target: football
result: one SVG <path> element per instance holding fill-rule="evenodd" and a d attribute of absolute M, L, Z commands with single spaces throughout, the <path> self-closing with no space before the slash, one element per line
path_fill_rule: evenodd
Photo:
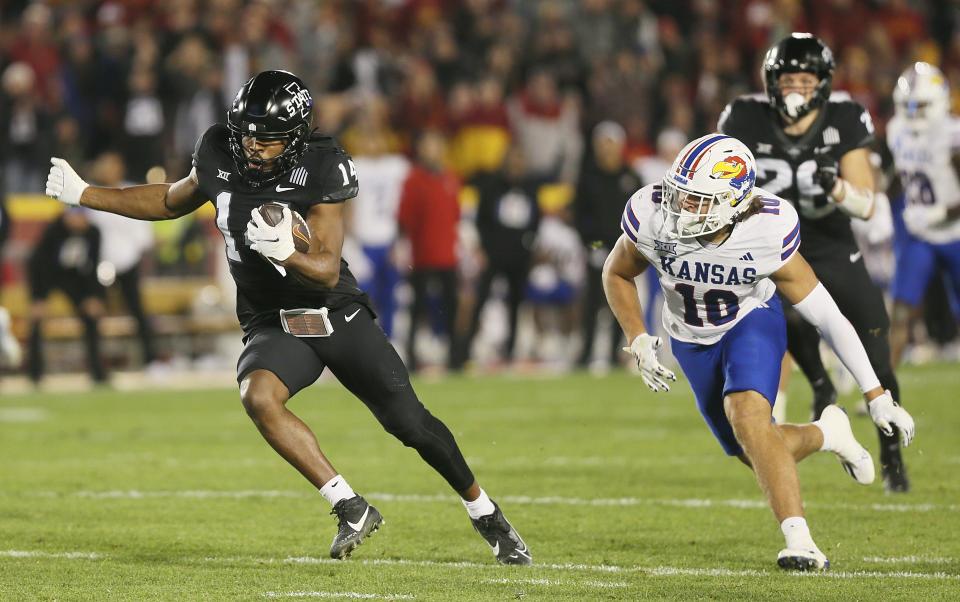
<path fill-rule="evenodd" d="M 292 226 L 292 232 L 295 249 L 300 252 L 307 252 L 310 245 L 310 232 L 306 222 L 302 216 L 295 210 L 291 208 L 291 212 L 293 221 Z M 270 202 L 261 205 L 258 209 L 265 222 L 269 225 L 273 226 L 281 221 L 283 209 L 288 206 L 278 202 Z"/>

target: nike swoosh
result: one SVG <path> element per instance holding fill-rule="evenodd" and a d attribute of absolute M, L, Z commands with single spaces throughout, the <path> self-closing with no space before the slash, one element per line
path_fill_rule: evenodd
<path fill-rule="evenodd" d="M 498 541 L 495 545 L 491 546 L 493 551 L 493 554 L 496 556 L 500 555 L 499 554 L 499 543 Z"/>
<path fill-rule="evenodd" d="M 350 315 L 345 317 L 345 322 L 349 322 L 362 310 L 358 309 Z"/>
<path fill-rule="evenodd" d="M 365 510 L 359 521 L 355 523 L 347 521 L 348 526 L 355 531 L 359 532 L 363 526 L 364 523 L 369 512 L 370 506 L 368 505 Z"/>
<path fill-rule="evenodd" d="M 856 262 L 861 258 L 862 253 L 863 252 L 859 251 L 853 254 L 850 254 L 849 258 L 851 263 L 855 263 Z"/>
<path fill-rule="evenodd" d="M 282 192 L 292 190 L 295 188 L 293 187 L 282 187 L 278 185 L 276 188 L 277 193 L 278 192 Z"/>

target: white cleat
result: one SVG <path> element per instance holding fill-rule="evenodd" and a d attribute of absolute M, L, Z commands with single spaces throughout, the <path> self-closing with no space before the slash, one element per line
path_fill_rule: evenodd
<path fill-rule="evenodd" d="M 803 571 L 825 570 L 829 568 L 830 564 L 826 556 L 814 545 L 809 549 L 793 549 L 787 548 L 780 551 L 777 562 L 779 567 L 786 570 Z"/>
<path fill-rule="evenodd" d="M 831 438 L 834 442 L 834 452 L 840 460 L 844 470 L 860 484 L 869 485 L 875 481 L 875 467 L 871 455 L 856 439 L 852 431 L 846 412 L 834 404 L 824 409 L 819 420 L 821 427 L 829 429 L 831 433 Z"/>

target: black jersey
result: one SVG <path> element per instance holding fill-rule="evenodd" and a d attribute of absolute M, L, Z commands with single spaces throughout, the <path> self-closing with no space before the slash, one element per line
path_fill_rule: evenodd
<path fill-rule="evenodd" d="M 817 118 L 803 136 L 791 136 L 784 133 L 776 110 L 765 95 L 748 95 L 737 98 L 725 108 L 719 119 L 718 131 L 739 139 L 751 149 L 757 162 L 757 186 L 788 200 L 794 204 L 800 216 L 802 242 L 801 251 L 805 258 L 814 259 L 854 252 L 857 248 L 850 225 L 850 217 L 838 209 L 836 204 L 829 201 L 826 193 L 816 181 L 815 153 L 827 153 L 838 161 L 849 151 L 871 145 L 874 139 L 872 121 L 867 110 L 844 93 L 834 93 L 820 109 Z"/>
<path fill-rule="evenodd" d="M 263 325 L 279 325 L 279 309 L 328 307 L 334 310 L 353 302 L 369 303 L 345 261 L 341 258 L 339 282 L 332 289 L 309 283 L 289 270 L 284 277 L 273 264 L 249 247 L 245 235 L 252 210 L 267 202 L 276 201 L 287 204 L 305 217 L 313 205 L 320 203 L 341 203 L 357 195 L 358 185 L 354 164 L 342 148 L 331 137 L 312 137 L 300 163 L 288 173 L 276 181 L 259 188 L 248 187 L 237 172 L 228 144 L 229 129 L 221 124 L 215 124 L 206 130 L 197 143 L 193 157 L 201 191 L 216 205 L 216 223 L 225 240 L 228 263 L 237 287 L 237 315 L 243 330 L 248 333 L 254 328 Z"/>

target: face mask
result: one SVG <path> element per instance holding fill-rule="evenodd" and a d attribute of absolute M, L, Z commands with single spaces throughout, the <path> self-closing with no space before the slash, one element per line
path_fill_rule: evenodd
<path fill-rule="evenodd" d="M 698 213 L 682 210 L 677 222 L 677 228 L 679 232 L 684 233 L 696 231 L 705 218 L 706 217 L 698 214 Z"/>

